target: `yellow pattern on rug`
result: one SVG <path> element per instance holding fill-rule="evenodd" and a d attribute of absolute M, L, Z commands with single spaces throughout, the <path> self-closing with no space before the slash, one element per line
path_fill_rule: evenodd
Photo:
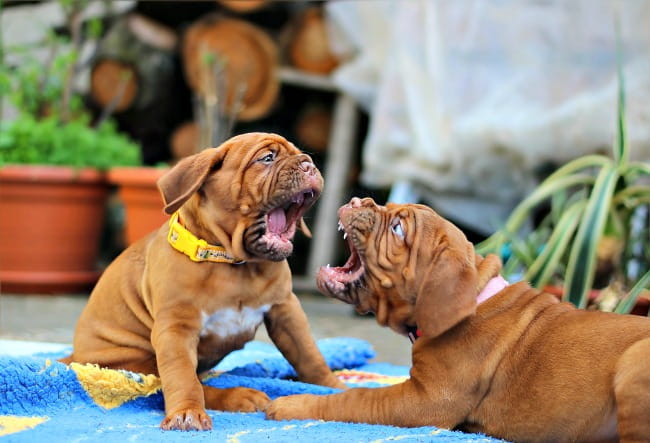
<path fill-rule="evenodd" d="M 141 374 L 123 370 L 117 370 L 102 368 L 95 364 L 87 364 L 71 363 L 70 368 L 75 371 L 77 378 L 84 389 L 96 404 L 106 409 L 111 409 L 121 406 L 126 402 L 140 397 L 154 394 L 162 388 L 159 377 L 149 374 Z M 340 380 L 347 384 L 356 384 L 372 382 L 382 385 L 391 385 L 401 383 L 408 379 L 408 376 L 393 376 L 354 370 L 340 370 L 334 372 Z M 205 380 L 221 375 L 220 371 L 210 371 L 201 378 Z"/>
<path fill-rule="evenodd" d="M 342 381 L 345 383 L 357 384 L 362 383 L 373 382 L 384 385 L 392 385 L 402 383 L 407 380 L 410 376 L 394 376 L 355 370 L 343 369 L 345 370 L 334 371 L 335 375 Z"/>
<path fill-rule="evenodd" d="M 3 436 L 23 431 L 29 429 L 31 429 L 49 420 L 49 417 L 45 416 L 41 417 L 36 416 L 28 417 L 9 415 L 0 416 L 0 436 Z"/>
<path fill-rule="evenodd" d="M 70 368 L 74 370 L 80 383 L 92 399 L 100 406 L 106 409 L 110 409 L 118 407 L 130 400 L 143 396 L 148 396 L 157 392 L 161 387 L 160 379 L 154 375 L 149 375 L 134 373 L 129 371 L 121 370 L 104 369 L 94 364 L 87 364 L 71 363 Z"/>

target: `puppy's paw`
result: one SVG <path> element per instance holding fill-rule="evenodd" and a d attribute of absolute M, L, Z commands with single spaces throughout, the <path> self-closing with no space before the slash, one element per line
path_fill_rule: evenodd
<path fill-rule="evenodd" d="M 329 387 L 340 389 L 344 390 L 349 389 L 346 385 L 333 374 L 330 374 L 328 377 L 321 382 L 316 384 Z"/>
<path fill-rule="evenodd" d="M 184 431 L 205 430 L 212 430 L 212 420 L 207 414 L 205 410 L 197 408 L 188 408 L 176 411 L 167 415 L 160 425 L 161 429 L 166 430 L 180 430 Z"/>
<path fill-rule="evenodd" d="M 267 419 L 276 420 L 309 419 L 319 419 L 309 406 L 310 400 L 313 400 L 316 396 L 308 394 L 302 394 L 283 397 L 280 397 L 272 401 L 266 408 L 265 413 Z"/>
<path fill-rule="evenodd" d="M 270 402 L 270 398 L 263 392 L 253 389 L 241 387 L 224 389 L 210 388 L 205 390 L 206 408 L 232 412 L 250 412 L 263 411 Z"/>

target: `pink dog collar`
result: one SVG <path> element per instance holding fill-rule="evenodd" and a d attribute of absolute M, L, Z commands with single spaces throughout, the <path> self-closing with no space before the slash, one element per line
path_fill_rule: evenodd
<path fill-rule="evenodd" d="M 478 305 L 483 303 L 509 285 L 509 283 L 500 275 L 491 279 L 484 288 L 478 295 L 476 300 Z M 413 344 L 417 338 L 421 337 L 421 332 L 418 328 L 415 333 L 411 332 L 408 333 L 409 338 Z"/>
<path fill-rule="evenodd" d="M 479 305 L 487 300 L 496 294 L 509 285 L 509 283 L 500 275 L 491 279 L 477 297 L 477 305 Z"/>

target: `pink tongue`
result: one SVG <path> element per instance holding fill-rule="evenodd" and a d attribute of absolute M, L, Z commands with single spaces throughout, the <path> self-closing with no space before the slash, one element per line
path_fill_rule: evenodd
<path fill-rule="evenodd" d="M 272 210 L 268 215 L 268 231 L 275 233 L 280 233 L 284 232 L 286 225 L 286 218 L 284 210 L 280 208 Z"/>

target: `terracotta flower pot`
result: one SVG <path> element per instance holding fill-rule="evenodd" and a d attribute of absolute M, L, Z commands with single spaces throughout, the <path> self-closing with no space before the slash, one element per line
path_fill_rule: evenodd
<path fill-rule="evenodd" d="M 99 276 L 97 262 L 109 188 L 104 174 L 94 169 L 76 169 L 67 167 L 19 165 L 0 168 L 0 286 L 1 292 L 32 293 L 80 292 L 91 288 Z"/>
<path fill-rule="evenodd" d="M 163 200 L 156 184 L 158 179 L 169 169 L 165 168 L 143 167 L 119 167 L 109 170 L 108 179 L 111 184 L 118 186 L 118 194 L 125 208 L 125 239 L 128 246 L 158 228 L 169 219 L 163 210 Z"/>

